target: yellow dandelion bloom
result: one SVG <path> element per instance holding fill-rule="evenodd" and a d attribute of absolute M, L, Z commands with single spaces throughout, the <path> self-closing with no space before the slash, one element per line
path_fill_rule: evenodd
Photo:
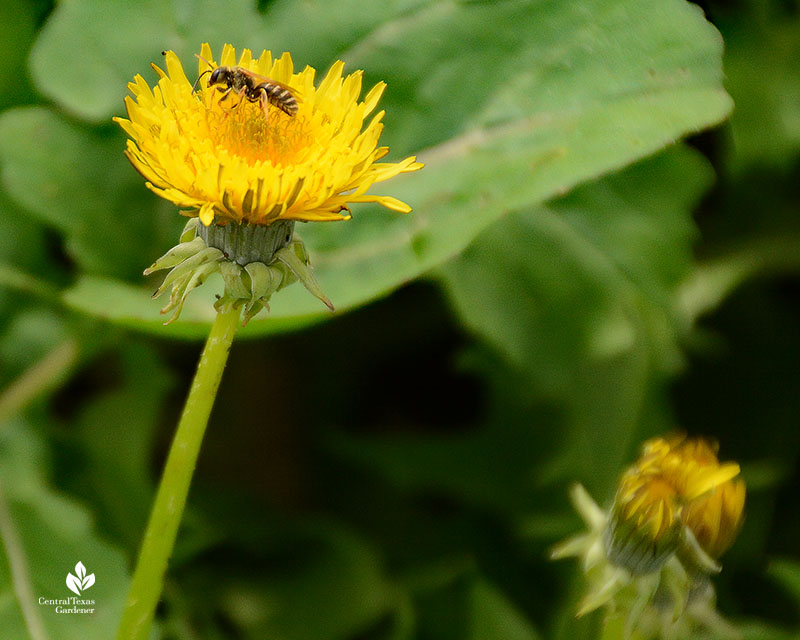
<path fill-rule="evenodd" d="M 126 153 L 132 164 L 147 179 L 150 190 L 185 209 L 184 215 L 198 216 L 204 225 L 232 222 L 267 225 L 280 220 L 324 221 L 349 218 L 348 204 L 373 201 L 398 212 L 410 212 L 410 206 L 392 197 L 367 193 L 373 185 L 397 175 L 422 168 L 413 156 L 396 163 L 379 163 L 389 149 L 378 145 L 384 112 L 373 114 L 386 84 L 378 82 L 361 101 L 362 71 L 343 76 L 343 62 L 336 62 L 319 85 L 315 86 L 315 70 L 309 66 L 296 73 L 288 52 L 275 60 L 267 50 L 257 59 L 245 48 L 237 60 L 235 48 L 225 45 L 218 65 L 208 44 L 202 45 L 197 74 L 203 76 L 195 87 L 186 75 L 178 57 L 171 51 L 165 52 L 166 72 L 153 65 L 161 79 L 153 89 L 139 74 L 128 87 L 134 96 L 125 98 L 128 119 L 116 118 L 129 137 Z M 264 107 L 241 90 L 225 94 L 224 88 L 205 81 L 217 66 L 230 67 L 254 79 L 254 85 L 268 81 L 285 88 L 296 98 L 298 109 L 292 116 L 275 106 Z"/>
<path fill-rule="evenodd" d="M 644 444 L 641 457 L 621 478 L 614 505 L 609 542 L 610 554 L 634 571 L 643 567 L 650 571 L 661 554 L 656 551 L 664 541 L 672 545 L 674 550 L 680 542 L 675 534 L 684 526 L 710 558 L 716 558 L 729 547 L 739 530 L 743 512 L 745 491 L 744 484 L 738 477 L 740 469 L 737 463 L 720 463 L 717 457 L 717 446 L 706 440 L 677 434 L 648 441 Z"/>
<path fill-rule="evenodd" d="M 267 50 L 256 60 L 246 48 L 237 59 L 233 46 L 225 45 L 218 65 L 207 42 L 198 56 L 198 78 L 190 83 L 176 54 L 165 51 L 166 71 L 152 65 L 161 78 L 152 89 L 140 74 L 127 86 L 133 95 L 124 99 L 129 118 L 115 118 L 129 137 L 125 154 L 156 194 L 185 209 L 181 212 L 190 218 L 178 244 L 145 270 L 145 275 L 171 268 L 154 298 L 171 289 L 170 300 L 161 313 L 174 312 L 168 323 L 177 319 L 189 293 L 213 274 L 221 274 L 226 288 L 215 304 L 216 309 L 244 307 L 244 323 L 265 308 L 274 293 L 298 280 L 330 309 L 334 309 L 311 271 L 310 258 L 302 240 L 294 235 L 295 222 L 349 219 L 349 203 L 375 202 L 398 212 L 409 213 L 410 207 L 394 197 L 369 193 L 373 185 L 402 173 L 415 171 L 423 167 L 413 156 L 396 163 L 381 163 L 389 148 L 378 145 L 384 112 L 373 113 L 386 85 L 380 82 L 361 99 L 362 71 L 343 76 L 344 63 L 337 61 L 317 86 L 313 67 L 296 73 L 288 52 L 275 60 Z"/>

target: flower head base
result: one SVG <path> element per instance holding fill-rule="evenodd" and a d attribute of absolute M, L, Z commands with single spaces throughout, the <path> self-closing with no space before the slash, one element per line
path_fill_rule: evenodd
<path fill-rule="evenodd" d="M 246 48 L 237 61 L 234 47 L 225 45 L 219 65 L 246 74 L 254 86 L 269 81 L 295 94 L 300 107 L 293 116 L 277 107 L 250 100 L 246 89 L 234 87 L 230 91 L 204 80 L 218 67 L 208 44 L 203 44 L 197 73 L 202 76 L 195 91 L 175 53 L 165 52 L 166 72 L 154 66 L 161 79 L 152 90 L 140 75 L 128 86 L 134 96 L 125 98 L 129 119 L 116 119 L 130 137 L 125 155 L 148 181 L 148 188 L 186 210 L 185 215 L 198 216 L 206 227 L 216 221 L 267 225 L 277 220 L 337 220 L 349 218 L 348 203 L 377 202 L 395 211 L 408 212 L 411 207 L 392 197 L 366 193 L 376 183 L 422 167 L 413 156 L 397 163 L 379 163 L 389 150 L 378 146 L 383 112 L 376 113 L 364 128 L 365 119 L 373 112 L 386 85 L 379 83 L 359 102 L 362 72 L 358 71 L 343 78 L 343 62 L 336 62 L 317 88 L 314 84 L 315 69 L 308 67 L 296 74 L 288 52 L 275 60 L 267 50 L 256 60 Z"/>
<path fill-rule="evenodd" d="M 715 561 L 733 542 L 741 525 L 745 493 L 737 463 L 719 463 L 716 455 L 717 447 L 705 440 L 674 435 L 664 438 L 656 438 L 645 443 L 640 459 L 621 476 L 612 507 L 608 513 L 600 509 L 581 486 L 572 491 L 573 503 L 589 527 L 589 532 L 566 541 L 554 549 L 553 558 L 580 556 L 591 587 L 579 610 L 580 616 L 604 605 L 611 604 L 624 615 L 628 636 L 635 630 L 646 638 L 677 633 L 682 637 L 694 626 L 709 626 L 728 636 L 731 630 L 714 609 L 714 591 L 707 576 L 722 569 Z"/>
<path fill-rule="evenodd" d="M 267 226 L 229 224 L 224 226 L 213 225 L 205 228 L 196 217 L 185 225 L 180 243 L 144 271 L 145 275 L 164 269 L 172 269 L 152 297 L 157 298 L 171 287 L 170 301 L 160 312 L 173 314 L 166 325 L 178 318 L 189 293 L 204 282 L 212 273 L 221 273 L 225 286 L 225 294 L 218 299 L 214 306 L 220 311 L 229 306 L 244 307 L 243 325 L 263 309 L 269 310 L 269 299 L 275 292 L 300 279 L 309 292 L 319 299 L 333 312 L 334 307 L 322 291 L 312 273 L 307 252 L 301 240 L 293 236 L 294 221 L 283 221 Z"/>
<path fill-rule="evenodd" d="M 313 276 L 304 244 L 293 235 L 295 221 L 320 221 L 349 219 L 351 203 L 374 202 L 404 214 L 412 209 L 393 197 L 367 193 L 374 184 L 423 167 L 413 156 L 396 163 L 379 163 L 389 149 L 378 146 L 383 112 L 378 112 L 368 121 L 386 85 L 376 84 L 360 102 L 362 72 L 343 76 L 343 62 L 336 62 L 318 87 L 314 83 L 315 70 L 307 67 L 296 74 L 288 52 L 274 60 L 267 50 L 256 60 L 246 48 L 237 59 L 233 46 L 225 45 L 218 66 L 207 43 L 202 45 L 197 82 L 188 81 L 178 57 L 171 51 L 165 52 L 166 72 L 153 65 L 160 78 L 152 89 L 139 74 L 128 86 L 134 96 L 125 99 L 129 119 L 115 118 L 130 137 L 125 154 L 153 192 L 185 209 L 181 213 L 196 219 L 186 228 L 179 243 L 144 273 L 172 268 L 156 296 L 172 288 L 170 302 L 161 312 L 175 311 L 171 321 L 177 318 L 188 293 L 217 271 L 222 274 L 227 289 L 216 307 L 232 304 L 245 306 L 245 321 L 266 307 L 272 293 L 297 280 L 333 310 Z"/>

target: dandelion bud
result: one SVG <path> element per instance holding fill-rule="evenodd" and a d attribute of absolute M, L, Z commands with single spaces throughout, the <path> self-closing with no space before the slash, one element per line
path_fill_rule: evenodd
<path fill-rule="evenodd" d="M 612 507 L 608 513 L 600 510 L 583 489 L 573 491 L 573 502 L 589 527 L 589 532 L 566 541 L 554 549 L 552 557 L 581 556 L 590 589 L 577 611 L 580 616 L 604 605 L 611 605 L 626 616 L 626 628 L 629 635 L 635 630 L 646 637 L 688 637 L 694 628 L 705 627 L 729 636 L 730 627 L 715 610 L 714 590 L 708 576 L 721 570 L 717 560 L 732 544 L 741 526 L 745 496 L 744 482 L 738 477 L 740 469 L 737 463 L 720 463 L 717 457 L 717 446 L 709 441 L 677 434 L 648 441 L 643 446 L 641 456 L 620 478 Z"/>
<path fill-rule="evenodd" d="M 716 446 L 705 440 L 674 435 L 667 438 L 656 438 L 644 444 L 641 457 L 621 478 L 606 533 L 606 545 L 610 561 L 623 567 L 635 574 L 648 573 L 659 568 L 673 552 L 679 551 L 693 569 L 712 571 L 719 570 L 714 561 L 732 544 L 740 526 L 744 503 L 744 483 L 738 478 L 739 466 L 735 463 L 720 464 L 716 455 Z"/>
<path fill-rule="evenodd" d="M 745 484 L 739 477 L 723 482 L 705 494 L 693 500 L 684 507 L 681 518 L 686 527 L 690 529 L 701 548 L 712 558 L 719 558 L 733 543 L 741 527 L 745 500 Z"/>
<path fill-rule="evenodd" d="M 633 574 L 646 574 L 657 570 L 677 548 L 680 536 L 680 525 L 675 508 L 676 500 L 676 490 L 654 470 L 641 470 L 635 467 L 623 475 L 615 499 L 612 513 L 605 531 L 604 540 L 609 561 L 628 570 Z"/>

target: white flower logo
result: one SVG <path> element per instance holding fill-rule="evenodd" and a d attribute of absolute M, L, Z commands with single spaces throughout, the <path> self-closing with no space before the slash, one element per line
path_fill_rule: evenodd
<path fill-rule="evenodd" d="M 69 572 L 66 581 L 66 585 L 71 591 L 80 596 L 83 591 L 95 584 L 95 577 L 94 573 L 87 575 L 85 566 L 79 561 L 75 567 L 75 575 Z"/>

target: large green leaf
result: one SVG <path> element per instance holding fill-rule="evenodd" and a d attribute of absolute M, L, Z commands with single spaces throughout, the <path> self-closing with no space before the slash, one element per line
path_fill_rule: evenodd
<path fill-rule="evenodd" d="M 562 477 L 576 467 L 581 469 L 581 481 L 606 484 L 621 467 L 636 430 L 652 419 L 649 429 L 658 428 L 658 382 L 680 362 L 676 344 L 681 335 L 681 318 L 674 298 L 677 287 L 690 270 L 694 229 L 690 210 L 711 182 L 709 168 L 699 155 L 682 148 L 676 148 L 601 181 L 577 189 L 568 196 L 536 210 L 507 218 L 441 271 L 446 289 L 464 323 L 496 348 L 535 389 L 558 402 L 564 413 L 562 432 L 572 465 L 558 459 L 540 473 L 544 479 L 550 472 Z"/>
<path fill-rule="evenodd" d="M 13 198 L 45 224 L 59 231 L 65 238 L 67 252 L 84 272 L 126 277 L 139 276 L 142 262 L 155 255 L 153 245 L 173 235 L 181 227 L 176 219 L 169 228 L 158 215 L 154 199 L 141 190 L 141 182 L 119 158 L 124 138 L 116 131 L 92 131 L 65 120 L 46 107 L 24 107 L 5 111 L 0 117 L 0 156 L 3 184 Z"/>
<path fill-rule="evenodd" d="M 0 529 L 3 546 L 3 556 L 0 565 L 0 627 L 5 638 L 30 638 L 27 629 L 36 627 L 36 622 L 25 624 L 22 614 L 24 607 L 30 610 L 28 619 L 34 618 L 50 637 L 67 640 L 108 639 L 121 614 L 128 580 L 125 560 L 122 554 L 99 537 L 93 527 L 89 513 L 81 506 L 56 493 L 44 479 L 41 469 L 44 465 L 42 441 L 32 432 L 30 425 L 20 422 L 7 422 L 0 425 L 0 483 L 2 490 L 3 525 Z M 93 614 L 55 612 L 56 605 L 39 604 L 39 598 L 65 600 L 76 595 L 66 587 L 68 573 L 76 574 L 75 565 L 81 561 L 89 574 L 94 573 L 97 581 L 79 597 L 96 601 Z M 15 568 L 13 578 L 9 568 L 10 562 Z"/>
<path fill-rule="evenodd" d="M 77 0 L 59 6 L 41 36 L 33 60 L 34 74 L 45 91 L 44 69 L 57 61 L 68 39 L 75 56 L 46 90 L 66 108 L 94 118 L 111 114 L 110 84 L 121 98 L 123 84 L 136 70 L 148 74 L 146 61 L 157 57 L 152 38 L 183 50 L 185 61 L 202 39 L 230 39 L 241 45 L 252 41 L 302 52 L 325 66 L 338 54 L 353 67 L 366 67 L 369 78 L 388 80 L 386 140 L 398 154 L 420 149 L 427 168 L 381 189 L 407 200 L 416 210 L 409 217 L 389 214 L 366 207 L 357 209 L 352 223 L 305 226 L 298 230 L 310 247 L 320 284 L 341 312 L 384 294 L 462 251 L 482 230 L 499 217 L 569 190 L 574 185 L 618 168 L 670 144 L 679 137 L 722 120 L 731 107 L 720 81 L 721 40 L 696 7 L 680 0 L 644 4 L 633 0 L 596 0 L 578 5 L 570 1 L 479 3 L 430 2 L 413 8 L 403 3 L 352 14 L 335 37 L 329 36 L 332 10 L 322 3 L 273 3 L 262 21 L 241 3 L 232 3 L 225 13 L 240 29 L 217 26 L 220 10 L 190 2 L 173 15 L 161 3 L 146 3 L 129 10 L 126 4 Z M 81 278 L 65 298 L 71 307 L 129 326 L 166 335 L 200 336 L 213 314 L 207 303 L 221 287 L 210 283 L 184 311 L 182 320 L 164 330 L 147 293 L 153 290 L 94 275 Z M 271 318 L 255 319 L 246 333 L 256 335 L 296 327 L 328 317 L 321 305 L 297 285 L 275 297 Z M 25 140 L 13 139 L 0 148 L 7 174 L 25 173 L 18 160 Z M 104 31 L 122 30 L 126 38 L 98 38 L 90 26 L 102 18 Z M 86 166 L 100 166 L 113 161 L 92 159 L 92 143 L 80 144 Z M 191 17 L 200 18 L 211 34 L 195 37 Z M 61 200 L 65 214 L 81 220 L 88 214 Z M 42 126 L 47 133 L 64 126 L 55 122 Z M 49 160 L 41 157 L 41 172 L 47 173 Z"/>
<path fill-rule="evenodd" d="M 600 492 L 608 488 L 643 423 L 662 429 L 658 385 L 680 360 L 676 345 L 682 331 L 674 292 L 691 268 L 691 243 L 695 235 L 690 210 L 709 185 L 710 168 L 698 153 L 679 147 L 581 188 L 547 206 L 508 216 L 491 228 L 463 254 L 436 272 L 463 324 L 491 345 L 512 369 L 496 392 L 494 419 L 480 429 L 440 437 L 405 435 L 369 439 L 338 436 L 332 443 L 338 453 L 408 489 L 431 488 L 495 510 L 527 511 L 542 500 L 533 498 L 542 484 L 580 480 Z M 489 359 L 475 367 L 489 380 L 500 377 L 504 363 Z M 543 449 L 561 447 L 564 455 L 544 460 Z M 519 415 L 507 415 L 517 406 Z"/>
<path fill-rule="evenodd" d="M 56 101 L 69 112 L 87 120 L 106 121 L 122 109 L 122 88 L 137 73 L 144 73 L 164 49 L 173 49 L 185 59 L 190 59 L 204 41 L 210 42 L 217 52 L 225 42 L 259 51 L 264 48 L 291 50 L 300 63 L 320 66 L 330 63 L 337 54 L 392 19 L 399 20 L 416 6 L 427 4 L 419 0 L 396 0 L 378 3 L 314 1 L 310 2 L 282 1 L 271 3 L 266 15 L 259 14 L 253 1 L 247 0 L 220 2 L 210 0 L 170 3 L 153 0 L 131 3 L 120 0 L 79 0 L 58 5 L 42 31 L 31 56 L 31 73 L 39 91 Z"/>
<path fill-rule="evenodd" d="M 516 366 L 558 385 L 587 354 L 601 357 L 628 349 L 638 333 L 668 331 L 673 320 L 672 294 L 691 267 L 691 244 L 696 234 L 690 210 L 710 184 L 710 168 L 699 155 L 684 148 L 675 148 L 615 175 L 580 188 L 543 208 L 510 217 L 493 227 L 466 252 L 440 270 L 447 289 L 466 324 L 488 339 Z"/>

